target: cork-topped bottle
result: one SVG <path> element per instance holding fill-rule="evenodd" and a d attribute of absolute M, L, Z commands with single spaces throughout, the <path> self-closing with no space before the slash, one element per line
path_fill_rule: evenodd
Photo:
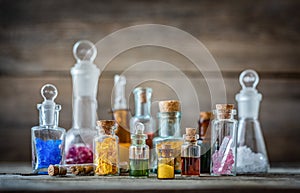
<path fill-rule="evenodd" d="M 160 101 L 159 103 L 159 107 L 160 111 L 158 114 L 158 119 L 159 125 L 158 123 L 159 136 L 154 138 L 153 141 L 153 145 L 156 152 L 156 159 L 161 156 L 159 149 L 161 149 L 163 144 L 164 145 L 170 145 L 173 150 L 174 150 L 175 164 L 175 173 L 180 175 L 181 171 L 181 146 L 183 142 L 181 134 L 181 129 L 180 127 L 181 121 L 180 102 L 176 100 L 170 100 L 168 101 Z M 155 173 L 157 170 L 157 165 L 154 165 L 153 170 Z M 156 163 L 158 162 L 153 162 Z"/>
<path fill-rule="evenodd" d="M 100 129 L 99 135 L 94 138 L 94 163 L 96 167 L 95 170 L 95 174 L 102 176 L 105 175 L 118 175 L 119 173 L 119 145 L 118 147 L 119 140 L 118 136 L 115 135 L 116 124 L 114 120 L 99 120 L 101 121 L 97 121 L 97 125 L 101 128 Z"/>
<path fill-rule="evenodd" d="M 216 110 L 214 110 L 214 119 L 212 123 L 212 128 L 211 151 L 212 156 L 211 165 L 211 175 L 236 175 L 236 169 L 237 133 L 237 120 L 234 119 L 234 115 L 237 114 L 233 104 L 216 104 Z"/>

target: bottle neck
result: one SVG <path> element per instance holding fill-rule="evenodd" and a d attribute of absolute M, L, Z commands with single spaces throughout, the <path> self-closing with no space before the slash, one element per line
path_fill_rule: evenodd
<path fill-rule="evenodd" d="M 132 145 L 141 146 L 146 144 L 147 135 L 143 134 L 139 134 L 141 135 L 132 135 L 131 137 Z"/>
<path fill-rule="evenodd" d="M 135 107 L 135 116 L 139 116 L 150 117 L 151 115 L 151 100 L 152 90 L 148 88 L 142 89 L 144 88 L 139 89 L 138 87 L 138 89 L 134 91 Z"/>
<path fill-rule="evenodd" d="M 96 99 L 89 96 L 82 96 L 78 97 L 74 96 L 73 99 L 73 128 L 80 129 L 95 129 L 96 127 L 97 115 L 96 110 L 97 112 L 97 103 Z"/>
<path fill-rule="evenodd" d="M 61 105 L 57 105 L 53 106 L 54 105 L 48 106 L 44 104 L 38 104 L 37 109 L 38 107 L 39 113 L 39 122 L 40 126 L 55 127 L 59 126 L 58 125 L 59 119 L 59 112 L 61 109 Z"/>
<path fill-rule="evenodd" d="M 159 135 L 162 137 L 168 137 L 172 136 L 175 137 L 181 137 L 180 132 L 181 114 L 180 112 L 160 112 L 159 114 L 158 112 L 159 126 Z"/>

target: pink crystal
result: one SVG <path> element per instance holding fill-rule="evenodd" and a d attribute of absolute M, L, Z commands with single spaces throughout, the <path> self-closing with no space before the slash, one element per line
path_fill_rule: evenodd
<path fill-rule="evenodd" d="M 232 140 L 230 136 L 225 136 L 220 147 L 218 151 L 217 149 L 213 155 L 212 154 L 213 167 L 212 169 L 214 174 L 223 174 L 227 175 L 233 173 L 231 172 L 234 162 L 234 156 L 231 148 Z"/>
<path fill-rule="evenodd" d="M 87 146 L 83 145 L 73 145 L 69 150 L 66 157 L 66 163 L 69 164 L 78 164 L 89 163 L 93 163 L 93 154 L 92 149 Z"/>

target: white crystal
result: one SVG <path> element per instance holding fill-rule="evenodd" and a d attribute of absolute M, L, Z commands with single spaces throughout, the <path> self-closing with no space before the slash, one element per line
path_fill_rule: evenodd
<path fill-rule="evenodd" d="M 262 173 L 267 172 L 268 168 L 268 162 L 266 156 L 261 153 L 254 153 L 249 147 L 245 146 L 241 146 L 237 148 L 237 173 L 241 173 L 239 174 L 246 173 Z"/>

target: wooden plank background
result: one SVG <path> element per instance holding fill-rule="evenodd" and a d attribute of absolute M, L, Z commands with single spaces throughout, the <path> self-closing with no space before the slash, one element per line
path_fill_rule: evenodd
<path fill-rule="evenodd" d="M 42 85 L 49 82 L 55 84 L 59 90 L 59 96 L 57 100 L 63 107 L 60 117 L 60 126 L 69 129 L 72 123 L 72 107 L 71 103 L 72 93 L 71 77 L 69 71 L 75 62 L 72 53 L 72 46 L 77 40 L 86 39 L 96 42 L 113 32 L 132 25 L 154 23 L 173 26 L 188 32 L 204 43 L 216 60 L 222 72 L 226 86 L 228 101 L 235 104 L 234 96 L 240 89 L 238 78 L 240 72 L 245 69 L 250 68 L 257 70 L 261 78 L 258 88 L 264 95 L 260 113 L 261 123 L 267 146 L 271 163 L 280 162 L 300 162 L 299 144 L 300 128 L 298 123 L 300 108 L 299 102 L 300 96 L 300 70 L 299 66 L 300 52 L 300 1 L 294 0 L 281 1 L 277 0 L 241 1 L 236 0 L 230 1 L 166 1 L 152 0 L 98 1 L 88 0 L 84 1 L 66 0 L 56 1 L 20 0 L 16 1 L 0 0 L 0 128 L 0 161 L 30 161 L 30 128 L 38 123 L 38 114 L 36 110 L 36 104 L 42 101 L 39 92 Z M 110 98 L 114 74 L 122 72 L 127 66 L 146 59 L 163 59 L 178 66 L 189 77 L 196 88 L 202 110 L 210 110 L 210 96 L 204 79 L 192 69 L 188 65 L 185 59 L 165 49 L 148 47 L 129 50 L 116 58 L 109 64 L 108 69 L 100 76 L 98 99 L 98 117 L 103 118 L 109 118 Z M 176 97 L 172 91 L 167 89 L 153 94 L 155 100 L 168 97 Z M 162 86 L 155 83 L 148 83 L 156 90 Z M 180 81 L 176 77 L 170 76 L 175 81 Z M 132 98 L 129 106 L 133 109 Z M 197 120 L 190 124 L 196 126 Z"/>

